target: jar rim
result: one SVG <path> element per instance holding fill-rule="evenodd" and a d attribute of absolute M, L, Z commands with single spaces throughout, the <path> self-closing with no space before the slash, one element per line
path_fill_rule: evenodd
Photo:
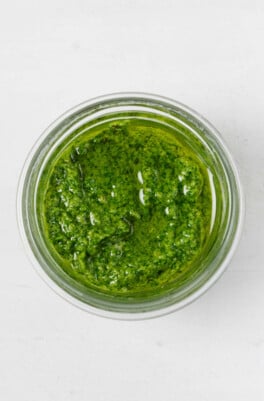
<path fill-rule="evenodd" d="M 81 103 L 65 112 L 50 125 L 46 129 L 33 146 L 25 162 L 20 176 L 17 194 L 17 220 L 21 236 L 28 255 L 32 263 L 36 270 L 42 278 L 56 293 L 76 306 L 94 314 L 110 318 L 126 320 L 138 320 L 161 316 L 178 310 L 189 304 L 198 298 L 210 288 L 218 279 L 226 269 L 234 253 L 239 241 L 242 230 L 244 215 L 244 196 L 238 171 L 232 156 L 220 134 L 211 123 L 194 110 L 179 102 L 163 96 L 140 92 L 120 92 L 96 97 Z M 212 135 L 219 143 L 233 175 L 236 186 L 237 216 L 231 245 L 227 253 L 221 263 L 211 276 L 201 286 L 181 300 L 159 308 L 148 310 L 140 310 L 135 312 L 111 310 L 94 306 L 83 301 L 72 295 L 50 277 L 39 262 L 36 253 L 29 241 L 29 229 L 25 223 L 25 205 L 23 206 L 25 190 L 26 190 L 26 178 L 33 159 L 43 143 L 44 139 L 48 137 L 53 131 L 57 127 L 62 124 L 74 115 L 80 115 L 84 110 L 105 104 L 120 101 L 132 102 L 137 100 L 145 103 L 149 103 L 161 105 L 166 109 L 178 110 L 190 116 Z"/>

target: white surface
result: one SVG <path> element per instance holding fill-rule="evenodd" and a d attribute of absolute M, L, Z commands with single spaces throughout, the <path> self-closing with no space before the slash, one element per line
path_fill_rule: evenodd
<path fill-rule="evenodd" d="M 7 401 L 123 401 L 152 400 L 180 401 L 264 400 L 264 350 L 264 178 L 264 58 L 263 47 L 264 25 L 264 4 L 262 0 L 182 1 L 157 0 L 109 1 L 95 0 L 11 1 L 2 3 L 0 18 L 0 118 L 1 140 L 0 175 L 1 188 L 0 227 L 1 269 L 0 292 L 0 400 Z M 186 309 L 166 317 L 144 322 L 119 322 L 91 316 L 71 306 L 52 292 L 40 279 L 29 264 L 18 235 L 15 214 L 15 194 L 19 172 L 30 147 L 49 123 L 68 108 L 88 98 L 110 92 L 129 90 L 154 92 L 182 101 L 206 116 L 221 132 L 236 158 L 240 167 L 247 199 L 247 212 L 243 237 L 236 255 L 224 276 L 207 294 Z"/>

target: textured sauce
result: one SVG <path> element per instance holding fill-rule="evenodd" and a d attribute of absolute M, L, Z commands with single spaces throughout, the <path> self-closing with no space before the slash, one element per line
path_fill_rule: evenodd
<path fill-rule="evenodd" d="M 139 291 L 156 290 L 168 283 L 175 281 L 191 269 L 194 262 L 200 256 L 209 233 L 211 213 L 211 199 L 208 172 L 193 151 L 161 128 L 116 121 L 101 129 L 93 136 L 84 133 L 63 148 L 46 168 L 46 173 L 40 183 L 43 193 L 43 198 L 40 209 L 42 229 L 47 243 L 54 257 L 69 276 L 86 286 L 111 294 L 128 294 Z"/>

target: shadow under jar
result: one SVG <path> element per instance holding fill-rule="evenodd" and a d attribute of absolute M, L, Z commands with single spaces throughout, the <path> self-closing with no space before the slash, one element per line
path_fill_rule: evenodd
<path fill-rule="evenodd" d="M 65 113 L 46 130 L 32 150 L 23 168 L 18 191 L 18 220 L 23 239 L 29 254 L 39 273 L 57 293 L 85 310 L 107 317 L 125 319 L 143 319 L 162 315 L 181 308 L 194 300 L 208 289 L 224 271 L 235 249 L 241 229 L 243 213 L 243 197 L 237 171 L 231 156 L 215 128 L 197 113 L 178 102 L 155 95 L 136 93 L 122 93 L 100 97 L 86 102 Z"/>

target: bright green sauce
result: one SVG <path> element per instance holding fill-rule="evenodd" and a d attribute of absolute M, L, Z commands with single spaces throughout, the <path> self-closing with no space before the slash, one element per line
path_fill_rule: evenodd
<path fill-rule="evenodd" d="M 94 135 L 84 133 L 61 150 L 48 166 L 41 182 L 40 187 L 44 195 L 39 212 L 46 241 L 54 257 L 69 276 L 88 287 L 111 294 L 127 294 L 151 290 L 158 291 L 161 287 L 178 280 L 182 275 L 192 271 L 192 266 L 202 252 L 208 236 L 211 216 L 211 201 L 210 188 L 207 171 L 192 150 L 179 142 L 172 134 L 160 128 L 136 124 L 129 121 L 120 123 L 118 121 L 98 130 Z"/>

